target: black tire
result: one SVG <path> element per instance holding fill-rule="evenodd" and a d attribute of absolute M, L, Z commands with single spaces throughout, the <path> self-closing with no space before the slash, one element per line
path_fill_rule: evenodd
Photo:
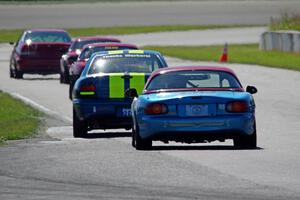
<path fill-rule="evenodd" d="M 10 60 L 9 68 L 9 72 L 10 78 L 13 78 L 14 76 L 12 66 L 12 60 Z"/>
<path fill-rule="evenodd" d="M 12 69 L 10 67 L 9 72 L 10 78 L 14 78 L 14 74 Z"/>
<path fill-rule="evenodd" d="M 69 84 L 70 80 L 69 76 L 69 72 L 65 67 L 64 76 L 64 83 Z"/>
<path fill-rule="evenodd" d="M 62 73 L 60 73 L 60 83 L 64 83 L 64 78 Z"/>
<path fill-rule="evenodd" d="M 14 64 L 12 69 L 10 66 L 10 77 L 17 79 L 22 79 L 23 77 L 23 73 L 17 69 L 15 65 Z"/>
<path fill-rule="evenodd" d="M 13 60 L 10 60 L 9 70 L 10 78 L 15 78 L 15 66 L 13 62 Z"/>
<path fill-rule="evenodd" d="M 23 73 L 20 71 L 16 69 L 15 70 L 15 78 L 18 79 L 23 79 Z"/>
<path fill-rule="evenodd" d="M 143 139 L 140 137 L 140 133 L 138 125 L 136 123 L 136 127 L 134 128 L 133 135 L 132 143 L 133 145 L 136 149 L 137 150 L 151 150 L 152 148 L 152 140 L 148 139 Z"/>
<path fill-rule="evenodd" d="M 257 147 L 257 141 L 256 126 L 255 129 L 253 133 L 254 134 L 248 135 L 241 135 L 236 137 L 233 141 L 234 141 L 234 145 L 236 148 L 243 149 L 256 149 Z"/>
<path fill-rule="evenodd" d="M 72 77 L 70 77 L 69 90 L 69 99 L 72 100 L 72 94 L 73 88 L 75 83 Z"/>
<path fill-rule="evenodd" d="M 73 107 L 73 136 L 74 138 L 83 137 L 83 138 L 87 136 L 87 125 L 85 121 L 83 120 L 78 119 L 78 118 L 74 109 Z"/>
<path fill-rule="evenodd" d="M 131 133 L 132 139 L 132 147 L 136 148 L 134 147 L 136 147 L 135 136 L 136 132 L 135 134 L 135 128 L 133 124 L 132 129 L 132 135 Z"/>
<path fill-rule="evenodd" d="M 65 62 L 63 67 L 64 71 L 60 71 L 60 83 L 69 83 L 69 70 L 68 72 L 66 64 Z"/>

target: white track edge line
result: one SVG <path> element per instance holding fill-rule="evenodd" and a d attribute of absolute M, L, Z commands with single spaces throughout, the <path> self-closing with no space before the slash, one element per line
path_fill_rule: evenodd
<path fill-rule="evenodd" d="M 37 109 L 47 114 L 52 115 L 53 115 L 69 122 L 72 122 L 72 119 L 66 116 L 63 116 L 56 112 L 51 110 L 44 106 L 39 104 L 36 102 L 26 97 L 21 95 L 22 94 L 14 93 L 10 93 L 12 96 L 21 100 L 25 103 L 32 106 Z"/>

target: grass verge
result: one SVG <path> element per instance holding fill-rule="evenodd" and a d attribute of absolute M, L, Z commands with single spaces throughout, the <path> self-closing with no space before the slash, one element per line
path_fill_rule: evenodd
<path fill-rule="evenodd" d="M 288 69 L 296 70 L 300 71 L 300 54 L 292 53 L 288 53 L 276 51 L 262 51 L 258 49 L 258 44 L 245 44 L 241 45 L 229 45 L 228 50 L 229 63 L 257 64 L 272 67 Z M 213 46 L 145 46 L 144 49 L 151 49 L 159 51 L 164 55 L 168 56 L 197 61 L 219 61 L 220 56 L 223 50 L 223 45 L 217 45 Z"/>
<path fill-rule="evenodd" d="M 40 121 L 42 115 L 43 114 L 29 106 L 26 105 L 21 101 L 17 99 L 13 98 L 9 95 L 0 91 L 0 114 L 1 112 L 0 119 L 0 144 L 7 140 L 14 140 L 27 138 L 31 137 L 36 134 L 39 127 Z"/>
<path fill-rule="evenodd" d="M 159 32 L 176 31 L 199 30 L 213 29 L 228 28 L 254 27 L 254 25 L 163 25 L 159 26 L 128 26 L 112 27 L 90 28 L 72 28 L 66 29 L 71 35 L 73 37 L 81 36 L 100 35 L 118 35 L 129 34 L 148 33 Z M 0 42 L 4 43 L 5 42 L 16 41 L 20 36 L 24 29 L 15 29 L 13 30 L 0 30 Z"/>
<path fill-rule="evenodd" d="M 283 13 L 280 18 L 276 19 L 272 18 L 269 26 L 270 30 L 276 31 L 277 30 L 293 30 L 300 31 L 300 14 L 293 14 Z"/>

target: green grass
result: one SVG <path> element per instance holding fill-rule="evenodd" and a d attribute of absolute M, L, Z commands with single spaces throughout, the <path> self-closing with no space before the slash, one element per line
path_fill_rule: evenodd
<path fill-rule="evenodd" d="M 280 51 L 262 51 L 258 49 L 258 44 L 247 44 L 245 45 L 229 45 L 228 50 L 229 63 L 234 63 L 255 64 L 267 66 L 272 67 L 288 69 L 296 70 L 300 71 L 300 54 L 279 52 Z M 215 46 L 147 46 L 143 48 L 147 49 L 151 49 L 159 51 L 164 55 L 168 56 L 197 61 L 219 61 L 220 56 L 223 50 L 223 45 L 217 45 Z"/>
<path fill-rule="evenodd" d="M 66 29 L 71 35 L 73 37 L 83 36 L 100 35 L 121 35 L 128 34 L 147 33 L 158 32 L 175 31 L 198 30 L 214 29 L 225 28 L 234 28 L 247 27 L 251 27 L 254 25 L 164 25 L 160 26 L 130 26 L 112 27 L 90 28 L 74 28 Z M 21 29 L 17 29 L 13 30 L 0 30 L 0 42 L 13 42 L 17 40 L 20 36 L 23 30 Z"/>
<path fill-rule="evenodd" d="M 27 138 L 31 137 L 36 134 L 39 127 L 40 121 L 42 114 L 38 111 L 20 101 L 12 97 L 7 94 L 0 91 L 0 130 L 0 143 L 2 143 L 6 140 L 14 140 Z"/>
<path fill-rule="evenodd" d="M 300 31 L 300 15 L 298 14 L 290 14 L 284 13 L 284 15 L 283 13 L 279 19 L 276 19 L 272 18 L 269 26 L 270 30 L 276 31 L 277 30 L 295 30 Z"/>

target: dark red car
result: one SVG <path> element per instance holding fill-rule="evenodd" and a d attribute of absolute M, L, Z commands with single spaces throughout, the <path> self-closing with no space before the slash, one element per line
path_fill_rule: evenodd
<path fill-rule="evenodd" d="M 67 53 L 65 54 L 61 57 L 60 66 L 60 82 L 63 83 L 69 83 L 69 69 L 72 63 L 76 61 L 83 47 L 88 44 L 95 43 L 105 43 L 109 42 L 109 43 L 113 42 L 120 43 L 121 41 L 115 38 L 102 37 L 96 36 L 88 36 L 84 37 L 79 37 L 72 40 L 72 43 Z"/>
<path fill-rule="evenodd" d="M 53 29 L 31 29 L 23 32 L 23 33 L 17 42 L 16 42 L 11 55 L 10 62 L 10 77 L 17 78 L 23 78 L 23 73 L 40 74 L 44 75 L 48 74 L 59 73 L 60 69 L 60 59 L 63 54 L 66 53 L 71 43 L 71 38 L 67 32 L 63 30 Z"/>
<path fill-rule="evenodd" d="M 93 53 L 104 51 L 120 50 L 129 49 L 137 49 L 139 48 L 135 45 L 131 44 L 115 43 L 92 43 L 94 44 L 85 45 L 83 48 L 81 53 L 78 58 L 76 62 L 75 62 L 70 66 L 69 73 L 70 80 L 69 95 L 70 100 L 72 97 L 72 93 L 73 87 L 76 81 L 80 76 L 87 62 Z"/>

